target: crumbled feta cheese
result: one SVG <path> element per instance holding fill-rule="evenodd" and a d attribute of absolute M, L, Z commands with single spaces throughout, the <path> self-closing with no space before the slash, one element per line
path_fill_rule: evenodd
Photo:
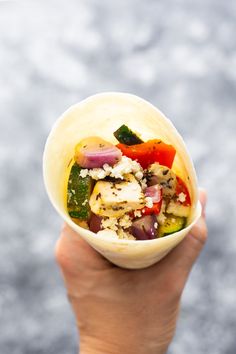
<path fill-rule="evenodd" d="M 158 227 L 158 223 L 156 221 L 154 224 L 154 228 L 157 229 Z"/>
<path fill-rule="evenodd" d="M 143 190 L 145 190 L 147 187 L 147 179 L 145 178 L 140 181 L 142 189 Z"/>
<path fill-rule="evenodd" d="M 112 230 L 108 229 L 104 229 L 106 230 L 102 230 L 97 233 L 98 238 L 100 236 L 104 237 L 104 236 L 108 238 L 114 239 L 118 239 L 118 236 L 116 232 Z"/>
<path fill-rule="evenodd" d="M 134 216 L 137 217 L 141 217 L 142 215 L 141 211 L 139 210 L 135 210 L 134 212 Z"/>
<path fill-rule="evenodd" d="M 135 173 L 139 171 L 142 169 L 140 164 L 125 156 L 122 156 L 121 160 L 116 164 L 113 167 L 111 173 L 110 171 L 110 176 L 115 178 L 119 178 L 123 179 L 124 174 Z"/>
<path fill-rule="evenodd" d="M 139 171 L 135 173 L 135 177 L 139 180 L 141 180 L 143 177 L 143 173 L 140 171 Z"/>
<path fill-rule="evenodd" d="M 153 206 L 153 202 L 151 197 L 146 197 L 145 199 L 146 203 L 145 206 L 149 208 L 152 208 Z"/>
<path fill-rule="evenodd" d="M 124 239 L 135 240 L 135 237 L 131 234 L 129 232 L 125 231 L 121 228 L 119 228 L 117 232 L 118 236 L 120 239 Z"/>
<path fill-rule="evenodd" d="M 101 224 L 104 229 L 110 229 L 114 231 L 117 231 L 118 229 L 118 222 L 117 218 L 113 217 L 108 218 L 102 219 L 102 220 Z"/>
<path fill-rule="evenodd" d="M 120 228 L 116 231 L 109 229 L 100 230 L 97 234 L 98 237 L 101 236 L 113 239 L 122 239 L 135 240 L 135 237 L 131 234 L 129 232 L 125 231 L 121 228 Z"/>
<path fill-rule="evenodd" d="M 131 159 L 125 156 L 122 156 L 121 160 L 116 164 L 113 166 L 106 164 L 103 165 L 103 168 L 83 169 L 80 171 L 80 175 L 83 179 L 84 178 L 88 175 L 92 177 L 93 179 L 98 180 L 103 179 L 107 176 L 110 176 L 118 179 L 124 179 L 124 175 L 126 175 L 132 173 L 135 175 L 136 179 L 140 180 L 143 176 L 143 170 L 141 166 L 138 162 Z"/>
<path fill-rule="evenodd" d="M 87 169 L 81 169 L 80 173 L 80 177 L 84 178 L 89 174 L 89 170 Z"/>
<path fill-rule="evenodd" d="M 182 192 L 179 194 L 179 195 L 177 200 L 181 202 L 182 203 L 184 203 L 186 200 L 186 194 Z"/>
<path fill-rule="evenodd" d="M 123 229 L 129 228 L 132 224 L 132 222 L 129 215 L 127 214 L 124 215 L 124 216 L 119 219 L 119 226 L 125 228 Z"/>
<path fill-rule="evenodd" d="M 94 168 L 90 170 L 89 169 L 89 174 L 92 178 L 96 180 L 103 179 L 107 176 L 106 170 L 105 172 L 102 168 Z"/>
<path fill-rule="evenodd" d="M 82 202 L 82 206 L 85 206 L 88 201 L 88 199 L 85 199 L 83 203 Z"/>
<path fill-rule="evenodd" d="M 112 170 L 112 166 L 111 166 L 106 163 L 106 164 L 103 165 L 103 168 L 105 171 L 110 173 Z"/>

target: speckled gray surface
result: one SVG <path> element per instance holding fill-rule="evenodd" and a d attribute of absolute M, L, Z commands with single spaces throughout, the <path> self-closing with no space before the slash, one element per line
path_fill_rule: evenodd
<path fill-rule="evenodd" d="M 200 182 L 209 191 L 208 220 L 210 234 L 209 241 L 192 273 L 184 294 L 181 316 L 175 339 L 169 350 L 169 354 L 200 354 L 236 354 L 236 265 L 235 261 L 236 249 L 235 220 L 236 201 L 234 189 L 236 178 L 235 156 L 236 152 L 236 41 L 236 2 L 232 0 L 167 0 L 153 1 L 130 0 L 108 1 L 92 0 L 78 1 L 46 0 L 25 2 L 19 1 L 0 1 L 0 189 L 1 206 L 0 267 L 0 354 L 63 354 L 76 353 L 77 341 L 74 320 L 68 304 L 60 275 L 54 261 L 53 251 L 61 221 L 49 203 L 43 187 L 41 171 L 41 161 L 44 142 L 53 122 L 68 106 L 91 94 L 102 91 L 126 91 L 137 94 L 151 101 L 169 116 L 184 137 L 195 162 Z"/>

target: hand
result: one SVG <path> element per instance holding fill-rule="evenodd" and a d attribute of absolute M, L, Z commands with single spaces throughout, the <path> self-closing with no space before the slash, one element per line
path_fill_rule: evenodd
<path fill-rule="evenodd" d="M 67 225 L 63 229 L 56 248 L 56 258 L 62 270 L 69 299 L 75 314 L 80 334 L 80 354 L 114 354 L 118 353 L 133 354 L 154 354 L 165 353 L 174 335 L 181 297 L 185 284 L 191 269 L 202 249 L 207 237 L 207 229 L 205 221 L 205 213 L 206 195 L 205 191 L 200 191 L 200 199 L 203 209 L 201 218 L 182 242 L 168 255 L 158 263 L 148 268 L 139 270 L 130 270 L 122 269 L 110 263 L 93 249 L 73 231 Z"/>

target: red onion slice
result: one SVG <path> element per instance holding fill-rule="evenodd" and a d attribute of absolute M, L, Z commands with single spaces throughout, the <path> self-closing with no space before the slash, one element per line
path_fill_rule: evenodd
<path fill-rule="evenodd" d="M 108 165 L 112 166 L 119 161 L 122 155 L 120 150 L 114 146 L 115 147 L 107 148 L 102 149 L 104 150 L 87 151 L 84 153 L 83 158 L 80 162 L 76 162 L 81 166 L 85 168 L 98 168 L 103 167 L 104 164 L 108 164 Z"/>
<path fill-rule="evenodd" d="M 120 160 L 122 155 L 121 151 L 115 146 L 109 142 L 106 141 L 99 137 L 90 137 L 82 140 L 77 145 L 75 149 L 75 160 L 81 167 L 86 168 L 98 168 L 103 167 L 104 163 L 109 165 L 112 166 Z"/>
<path fill-rule="evenodd" d="M 101 217 L 97 215 L 92 213 L 91 218 L 90 216 L 89 227 L 90 231 L 94 232 L 95 233 L 96 233 L 102 229 L 101 223 L 102 219 Z"/>
<path fill-rule="evenodd" d="M 155 216 L 156 215 L 148 215 L 137 219 L 133 221 L 131 228 L 131 232 L 136 239 L 139 240 L 144 240 L 155 239 L 156 237 L 157 231 L 155 227 L 156 225 L 157 227 L 157 220 Z"/>
<path fill-rule="evenodd" d="M 151 186 L 150 186 L 146 188 L 145 192 L 145 196 L 147 197 L 151 197 L 154 204 L 155 203 L 159 203 L 161 201 L 162 197 L 162 189 L 160 185 L 156 184 Z"/>

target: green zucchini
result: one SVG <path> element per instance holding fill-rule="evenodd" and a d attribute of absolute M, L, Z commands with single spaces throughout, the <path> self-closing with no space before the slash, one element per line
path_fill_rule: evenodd
<path fill-rule="evenodd" d="M 144 142 L 131 130 L 125 125 L 123 125 L 113 133 L 116 138 L 120 143 L 128 145 L 131 145 L 140 144 Z"/>
<path fill-rule="evenodd" d="M 67 207 L 70 217 L 75 218 L 86 221 L 90 219 L 90 211 L 89 200 L 92 190 L 93 182 L 91 177 L 87 175 L 84 179 L 80 175 L 81 168 L 76 162 L 72 167 L 70 172 L 67 189 Z"/>
<path fill-rule="evenodd" d="M 166 235 L 168 235 L 181 230 L 182 229 L 183 229 L 186 224 L 186 218 L 184 217 L 180 217 L 170 214 L 169 215 L 165 215 L 166 217 L 165 221 L 163 225 L 159 225 L 158 230 L 158 237 L 162 237 Z"/>

